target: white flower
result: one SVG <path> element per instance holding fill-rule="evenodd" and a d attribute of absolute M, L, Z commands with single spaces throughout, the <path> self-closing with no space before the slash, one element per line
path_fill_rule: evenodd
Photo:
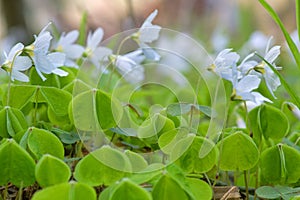
<path fill-rule="evenodd" d="M 161 30 L 161 27 L 157 25 L 153 25 L 152 22 L 157 15 L 158 13 L 158 11 L 156 10 L 150 14 L 140 28 L 138 32 L 138 39 L 139 43 L 150 43 L 158 39 L 160 30 Z"/>
<path fill-rule="evenodd" d="M 262 62 L 253 69 L 257 71 L 263 76 L 263 77 L 266 83 L 267 88 L 274 98 L 276 98 L 273 91 L 275 91 L 281 84 L 279 77 L 275 74 L 271 68 L 264 62 Z M 274 63 L 276 59 L 280 54 L 280 46 L 275 46 L 270 49 L 269 50 L 269 46 L 271 38 L 270 39 L 266 49 L 266 53 L 264 57 L 264 59 L 272 65 L 277 69 L 281 69 L 281 67 L 276 67 L 275 63 Z"/>
<path fill-rule="evenodd" d="M 42 79 L 44 81 L 46 80 L 45 75 L 44 77 L 43 73 L 48 74 L 54 73 L 60 76 L 66 76 L 68 73 L 62 70 L 56 68 L 63 66 L 63 65 L 65 61 L 65 54 L 57 52 L 53 53 L 49 53 L 50 41 L 51 43 L 52 37 L 50 33 L 51 32 L 46 31 L 46 30 L 50 24 L 50 23 L 42 29 L 38 36 L 35 36 L 35 40 L 34 43 L 29 46 L 25 48 L 27 53 L 29 54 L 33 61 L 35 66 L 35 68 L 38 74 Z"/>
<path fill-rule="evenodd" d="M 137 32 L 132 35 L 132 37 L 139 45 L 143 51 L 146 57 L 151 60 L 158 61 L 160 60 L 160 55 L 150 47 L 147 43 L 151 43 L 156 40 L 158 39 L 160 30 L 161 30 L 161 27 L 157 25 L 153 25 L 152 22 L 157 15 L 158 13 L 158 11 L 156 10 L 150 14 Z"/>
<path fill-rule="evenodd" d="M 211 70 L 215 72 L 221 77 L 232 82 L 233 82 L 233 67 L 235 68 L 240 57 L 236 52 L 232 52 L 232 49 L 225 49 L 219 53 L 216 58 L 214 62 L 209 68 Z"/>
<path fill-rule="evenodd" d="M 234 81 L 233 87 L 234 89 L 234 99 L 236 99 L 248 101 L 255 101 L 255 97 L 252 93 L 253 90 L 258 88 L 259 85 L 261 80 L 256 76 L 254 75 L 248 75 L 239 80 Z"/>
<path fill-rule="evenodd" d="M 115 66 L 118 71 L 124 78 L 124 79 L 130 83 L 134 84 L 139 82 L 143 80 L 144 78 L 144 68 L 139 64 L 143 61 L 144 57 L 141 54 L 140 50 L 138 50 L 128 54 L 116 56 L 117 55 L 112 55 L 111 54 L 110 59 Z"/>
<path fill-rule="evenodd" d="M 140 49 L 133 51 L 128 53 L 124 55 L 122 55 L 132 60 L 136 63 L 138 64 L 142 63 L 145 59 L 145 55 L 144 55 L 142 50 Z"/>
<path fill-rule="evenodd" d="M 253 70 L 258 64 L 258 62 L 254 60 L 250 60 L 250 58 L 252 58 L 255 54 L 256 53 L 252 53 L 250 54 L 244 58 L 244 59 L 237 68 L 241 72 L 242 76 L 245 76 L 250 74 L 257 75 L 259 74 Z"/>
<path fill-rule="evenodd" d="M 24 48 L 24 45 L 21 43 L 17 43 L 15 46 L 14 45 L 8 54 L 7 56 L 5 52 L 5 61 L 1 64 L 1 68 L 2 67 L 8 71 L 11 75 L 11 79 L 12 81 L 17 80 L 24 82 L 29 82 L 29 77 L 19 71 L 24 71 L 28 69 L 32 66 L 32 62 L 31 61 L 28 57 L 24 56 L 19 56 Z"/>
<path fill-rule="evenodd" d="M 298 107 L 292 103 L 291 102 L 287 102 L 288 109 L 291 110 L 295 117 L 300 120 L 300 111 Z"/>
<path fill-rule="evenodd" d="M 67 76 L 68 74 L 69 73 L 58 68 L 64 65 L 66 56 L 65 54 L 58 52 L 52 52 L 54 53 L 49 53 L 47 56 L 48 60 L 52 63 L 53 66 L 54 64 L 55 69 L 51 72 L 60 76 Z"/>
<path fill-rule="evenodd" d="M 267 64 L 263 61 L 260 63 L 254 60 L 248 60 L 255 54 L 249 54 L 244 60 L 238 67 L 238 69 L 244 76 L 248 74 L 255 75 L 260 77 L 263 78 L 269 91 L 274 98 L 276 98 L 274 94 L 274 92 L 278 87 L 281 83 L 279 78 Z M 272 38 L 272 37 L 268 40 L 267 47 L 266 47 L 264 59 L 275 67 L 275 69 L 281 69 L 281 67 L 277 67 L 274 63 L 276 59 L 280 54 L 280 46 L 275 46 L 270 49 L 269 48 Z"/>
<path fill-rule="evenodd" d="M 54 47 L 55 50 L 66 54 L 66 59 L 64 64 L 67 66 L 72 67 L 78 68 L 77 64 L 73 61 L 81 57 L 84 51 L 84 47 L 78 44 L 74 44 L 78 38 L 79 34 L 80 33 L 76 30 L 73 30 L 66 34 L 64 33 L 63 32 L 60 38 Z"/>
<path fill-rule="evenodd" d="M 99 28 L 95 30 L 94 33 L 89 32 L 87 40 L 87 46 L 84 53 L 85 53 L 86 57 L 98 68 L 100 68 L 100 62 L 102 61 L 110 55 L 112 54 L 112 50 L 108 48 L 99 46 L 100 43 L 103 37 L 104 33 L 102 28 Z"/>
<path fill-rule="evenodd" d="M 290 34 L 291 37 L 296 46 L 297 46 L 298 50 L 300 50 L 300 41 L 298 35 L 298 30 L 295 30 L 294 32 Z"/>
<path fill-rule="evenodd" d="M 155 50 L 146 44 L 145 43 L 141 43 L 140 46 L 141 47 L 144 54 L 148 59 L 155 61 L 159 61 L 161 57 Z"/>
<path fill-rule="evenodd" d="M 234 88 L 232 98 L 234 100 L 243 100 L 248 102 L 249 101 L 256 106 L 261 105 L 264 101 L 273 103 L 271 101 L 259 93 L 252 90 L 254 90 L 258 88 L 261 81 L 261 80 L 258 76 L 254 75 L 246 75 L 248 76 L 244 76 L 242 79 L 234 81 L 233 88 Z"/>

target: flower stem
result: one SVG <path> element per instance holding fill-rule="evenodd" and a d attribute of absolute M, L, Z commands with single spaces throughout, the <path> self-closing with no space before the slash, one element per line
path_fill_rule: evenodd
<path fill-rule="evenodd" d="M 22 51 L 22 50 L 18 51 L 17 51 L 13 58 L 11 63 L 11 67 L 9 75 L 9 78 L 7 92 L 7 98 L 6 105 L 9 106 L 10 98 L 10 93 L 12 78 L 12 69 L 14 65 L 14 63 L 17 57 Z"/>
<path fill-rule="evenodd" d="M 249 198 L 249 192 L 248 183 L 247 174 L 247 170 L 245 170 L 244 173 L 245 189 L 246 189 L 246 200 L 250 199 Z"/>
<path fill-rule="evenodd" d="M 37 116 L 38 102 L 38 97 L 40 89 L 40 87 L 37 87 L 35 95 L 35 103 L 33 117 L 33 125 L 36 126 Z"/>
<path fill-rule="evenodd" d="M 11 72 L 10 75 L 8 83 L 7 92 L 7 97 L 6 106 L 9 106 L 10 99 L 10 95 L 11 83 Z"/>
<path fill-rule="evenodd" d="M 106 88 L 109 90 L 110 84 L 111 86 L 112 76 L 115 71 L 115 68 L 118 57 L 120 54 L 120 50 L 121 52 L 122 47 L 125 43 L 125 42 L 131 38 L 131 35 L 130 35 L 126 37 L 121 41 L 116 53 L 116 59 L 114 59 L 112 63 L 112 68 L 113 66 L 111 73 L 110 73 Z"/>

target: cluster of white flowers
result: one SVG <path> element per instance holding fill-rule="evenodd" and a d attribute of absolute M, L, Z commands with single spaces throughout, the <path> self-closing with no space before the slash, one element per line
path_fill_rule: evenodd
<path fill-rule="evenodd" d="M 232 100 L 243 100 L 249 103 L 255 104 L 256 106 L 261 104 L 264 102 L 273 102 L 256 91 L 262 81 L 264 81 L 271 95 L 275 98 L 274 92 L 278 87 L 281 83 L 279 78 L 273 71 L 264 61 L 258 62 L 253 59 L 254 53 L 250 54 L 243 60 L 239 64 L 240 55 L 230 49 L 225 49 L 218 54 L 214 62 L 209 69 L 217 73 L 221 77 L 231 82 L 233 87 Z M 280 46 L 275 46 L 269 49 L 270 43 L 272 38 L 270 38 L 267 45 L 264 57 L 265 60 L 271 64 L 277 69 L 281 68 L 275 66 L 275 59 L 279 56 L 280 52 Z"/>
<path fill-rule="evenodd" d="M 157 62 L 160 58 L 157 52 L 152 49 L 148 44 L 158 39 L 159 33 L 161 27 L 151 24 L 158 12 L 155 10 L 145 21 L 139 30 L 135 33 L 131 35 L 131 38 L 139 44 L 140 48 L 133 52 L 123 55 L 114 55 L 111 49 L 106 47 L 100 46 L 104 33 L 102 28 L 98 28 L 93 32 L 89 32 L 86 43 L 86 47 L 76 44 L 79 34 L 79 30 L 74 30 L 67 33 L 62 33 L 58 41 L 51 45 L 53 37 L 47 29 L 51 23 L 44 27 L 38 35 L 34 35 L 35 41 L 31 44 L 25 47 L 22 43 L 18 43 L 12 47 L 9 53 L 4 52 L 4 61 L 0 62 L 0 67 L 8 73 L 12 81 L 16 80 L 24 82 L 29 82 L 29 77 L 24 73 L 33 66 L 43 81 L 47 79 L 43 74 L 55 74 L 61 76 L 67 76 L 69 73 L 61 69 L 61 67 L 71 67 L 78 68 L 78 61 L 83 58 L 91 63 L 99 69 L 101 66 L 101 62 L 112 61 L 120 74 L 128 81 L 133 83 L 142 80 L 144 77 L 144 70 L 140 65 L 146 58 Z"/>
<path fill-rule="evenodd" d="M 160 56 L 155 50 L 150 47 L 147 43 L 151 43 L 158 39 L 161 27 L 157 25 L 153 25 L 152 22 L 158 13 L 158 11 L 156 10 L 150 14 L 137 32 L 131 35 L 130 38 L 137 42 L 140 48 L 135 51 L 129 53 L 124 55 L 112 55 L 109 57 L 111 61 L 115 66 L 119 72 L 123 76 L 125 80 L 131 83 L 138 83 L 144 79 L 144 69 L 139 65 L 146 59 L 154 61 L 160 61 Z"/>

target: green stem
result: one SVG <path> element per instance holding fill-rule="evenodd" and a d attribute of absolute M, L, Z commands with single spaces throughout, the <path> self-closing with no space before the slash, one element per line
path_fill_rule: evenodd
<path fill-rule="evenodd" d="M 193 106 L 196 106 L 198 103 L 198 98 L 200 83 L 200 79 L 197 80 L 196 88 L 196 92 L 194 101 L 192 106 L 191 107 L 190 115 L 189 124 L 189 128 L 191 131 L 192 127 L 192 123 L 194 112 L 195 107 Z"/>
<path fill-rule="evenodd" d="M 234 178 L 233 185 L 237 185 L 238 175 L 239 175 L 239 171 L 234 171 L 236 172 L 233 172 L 234 177 L 232 178 Z"/>
<path fill-rule="evenodd" d="M 21 185 L 19 189 L 18 196 L 18 200 L 22 200 L 23 186 L 23 182 L 22 180 Z"/>
<path fill-rule="evenodd" d="M 210 186 L 211 188 L 212 186 L 211 181 L 210 180 L 206 173 L 204 173 L 202 174 L 206 177 L 205 178 Z"/>
<path fill-rule="evenodd" d="M 243 101 L 243 102 L 245 109 L 246 115 L 245 120 L 246 126 L 247 128 L 248 120 L 248 111 L 246 101 Z"/>
<path fill-rule="evenodd" d="M 299 69 L 300 69 L 300 54 L 296 45 L 293 41 L 290 35 L 287 31 L 285 27 L 280 19 L 278 15 L 272 7 L 264 0 L 259 0 L 259 1 L 261 4 L 267 11 L 273 19 L 279 26 L 284 36 L 291 51 Z M 300 22 L 299 21 L 300 16 L 299 11 L 299 0 L 296 0 L 296 9 L 298 13 L 297 14 L 297 24 L 298 26 Z M 299 26 L 298 28 L 298 34 L 299 32 Z"/>
<path fill-rule="evenodd" d="M 256 173 L 255 175 L 256 177 L 255 185 L 255 189 L 256 189 L 260 186 L 259 175 L 260 164 L 258 164 L 255 174 Z M 260 139 L 260 142 L 258 146 L 259 153 L 261 156 L 262 148 L 263 148 L 262 139 Z M 254 200 L 256 199 L 256 194 L 255 192 Z"/>
<path fill-rule="evenodd" d="M 40 87 L 37 87 L 35 95 L 35 103 L 33 117 L 33 125 L 36 126 L 37 119 L 37 115 L 38 103 L 38 98 Z"/>
<path fill-rule="evenodd" d="M 6 105 L 9 106 L 10 99 L 10 95 L 11 83 L 11 74 L 10 72 L 9 82 L 8 83 L 7 94 L 7 98 Z"/>
<path fill-rule="evenodd" d="M 7 100 L 6 105 L 9 106 L 10 98 L 10 93 L 12 78 L 12 69 L 14 65 L 14 63 L 17 57 L 23 50 L 19 50 L 21 51 L 17 51 L 12 60 L 11 65 L 11 69 L 9 69 L 10 71 L 9 75 L 9 79 L 7 91 Z"/>
<path fill-rule="evenodd" d="M 83 157 L 82 152 L 82 142 L 80 141 L 78 141 L 75 146 L 75 156 L 76 158 L 80 158 Z"/>
<path fill-rule="evenodd" d="M 5 188 L 3 195 L 3 199 L 6 200 L 7 199 L 8 191 L 8 183 L 7 185 L 6 183 Z"/>
<path fill-rule="evenodd" d="M 229 172 L 227 171 L 225 172 L 226 176 L 226 182 L 228 186 L 231 186 L 232 185 L 229 177 Z"/>
<path fill-rule="evenodd" d="M 246 193 L 246 200 L 250 199 L 249 198 L 249 194 L 248 181 L 247 176 L 247 172 L 245 169 L 244 174 L 245 187 Z"/>
<path fill-rule="evenodd" d="M 296 20 L 297 24 L 298 36 L 299 42 L 300 40 L 300 0 L 296 0 Z"/>
<path fill-rule="evenodd" d="M 191 106 L 189 121 L 189 130 L 193 129 L 192 128 L 193 115 L 194 111 L 194 105 Z"/>
<path fill-rule="evenodd" d="M 295 102 L 298 108 L 299 106 L 300 108 L 300 100 L 299 98 L 289 85 L 285 80 L 281 74 L 275 69 L 276 68 L 261 56 L 259 54 L 255 53 L 258 57 L 262 59 L 272 70 L 279 78 L 284 87 L 288 93 Z"/>
<path fill-rule="evenodd" d="M 117 50 L 116 55 L 116 59 L 113 60 L 112 66 L 113 68 L 112 67 L 112 72 L 110 73 L 106 88 L 109 90 L 109 86 L 110 86 L 112 80 L 112 76 L 115 71 L 115 68 L 118 57 L 120 54 L 121 49 L 123 45 L 124 45 L 127 40 L 132 38 L 132 35 L 128 35 L 130 36 L 125 37 L 121 42 Z"/>

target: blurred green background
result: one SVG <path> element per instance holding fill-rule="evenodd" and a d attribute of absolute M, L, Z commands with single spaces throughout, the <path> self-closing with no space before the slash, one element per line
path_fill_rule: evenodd
<path fill-rule="evenodd" d="M 6 44 L 3 43 L 13 43 L 21 41 L 26 43 L 33 39 L 33 33 L 38 33 L 40 29 L 50 21 L 53 21 L 60 31 L 67 31 L 78 28 L 82 14 L 86 11 L 88 14 L 88 23 L 90 30 L 100 26 L 104 28 L 106 38 L 118 32 L 139 26 L 152 10 L 159 9 L 159 15 L 154 21 L 164 27 L 174 29 L 178 31 L 188 33 L 204 41 L 208 41 L 214 33 L 229 39 L 231 46 L 236 47 L 241 46 L 250 36 L 253 31 L 260 30 L 267 35 L 274 35 L 277 41 L 282 41 L 283 37 L 277 27 L 263 8 L 258 1 L 238 0 L 112 0 L 110 1 L 104 0 L 6 0 L 1 0 L 0 36 L 2 42 L 2 50 Z M 292 32 L 296 29 L 295 22 L 295 6 L 293 0 L 269 0 L 268 2 L 272 5 L 279 14 L 290 32 Z M 2 41 L 9 36 L 11 41 Z"/>

